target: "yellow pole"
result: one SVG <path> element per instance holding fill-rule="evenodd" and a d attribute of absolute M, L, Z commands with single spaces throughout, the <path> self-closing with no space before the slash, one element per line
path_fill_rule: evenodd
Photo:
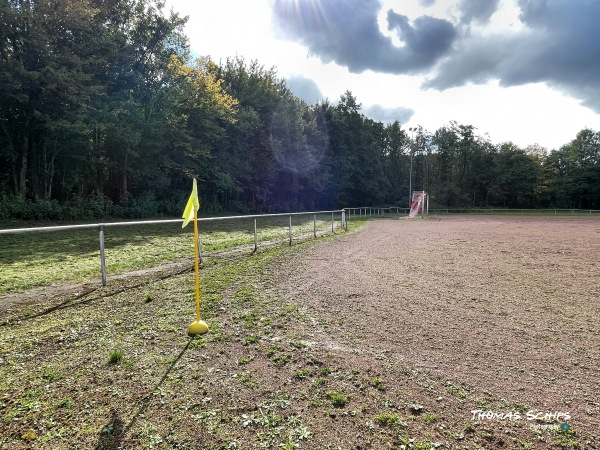
<path fill-rule="evenodd" d="M 200 293 L 199 270 L 199 261 L 198 238 L 197 211 L 194 207 L 194 242 L 195 264 L 196 301 L 196 320 L 189 326 L 188 335 L 193 336 L 207 333 L 209 328 L 206 322 L 200 319 Z"/>
<path fill-rule="evenodd" d="M 196 321 L 200 322 L 200 294 L 199 271 L 199 262 L 198 239 L 197 211 L 194 208 L 194 238 L 195 260 L 195 275 L 196 297 Z"/>

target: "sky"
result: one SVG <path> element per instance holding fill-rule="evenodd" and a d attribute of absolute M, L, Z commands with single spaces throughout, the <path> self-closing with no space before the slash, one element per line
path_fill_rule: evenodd
<path fill-rule="evenodd" d="M 510 141 L 524 148 L 535 143 L 551 151 L 570 142 L 583 127 L 600 131 L 600 29 L 596 22 L 600 14 L 600 0 L 193 0 L 166 0 L 166 8 L 189 17 L 185 30 L 193 54 L 210 57 L 217 62 L 237 56 L 256 61 L 267 68 L 273 67 L 294 93 L 311 104 L 324 99 L 335 104 L 344 92 L 351 91 L 362 106 L 361 112 L 372 119 L 388 123 L 398 120 L 404 130 L 419 126 L 431 132 L 454 121 L 475 127 L 478 135 L 488 137 L 494 145 Z"/>

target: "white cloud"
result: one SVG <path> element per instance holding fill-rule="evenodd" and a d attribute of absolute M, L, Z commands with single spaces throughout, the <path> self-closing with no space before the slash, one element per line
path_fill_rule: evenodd
<path fill-rule="evenodd" d="M 275 66 L 281 78 L 301 77 L 312 81 L 325 98 L 335 103 L 343 92 L 350 89 L 365 109 L 379 106 L 390 110 L 413 109 L 414 114 L 404 126 L 420 125 L 432 132 L 453 120 L 463 124 L 475 126 L 480 134 L 488 133 L 494 144 L 509 140 L 521 146 L 537 143 L 550 149 L 557 148 L 573 139 L 578 131 L 585 127 L 600 129 L 600 115 L 581 105 L 579 101 L 565 93 L 585 94 L 584 90 L 567 89 L 568 72 L 560 80 L 564 84 L 551 89 L 541 80 L 524 80 L 521 86 L 501 87 L 490 70 L 488 78 L 472 79 L 481 85 L 468 84 L 439 91 L 421 89 L 427 73 L 398 75 L 380 73 L 368 69 L 356 74 L 332 61 L 325 63 L 300 38 L 296 41 L 286 40 L 282 30 L 275 28 L 272 20 L 274 3 L 268 0 L 243 1 L 223 0 L 218 2 L 178 0 L 167 0 L 167 6 L 191 17 L 186 29 L 192 49 L 198 54 L 209 55 L 218 62 L 229 56 L 242 56 L 247 60 L 257 59 L 265 67 Z M 380 43 L 387 39 L 391 48 L 403 45 L 395 31 L 387 29 L 387 14 L 391 8 L 399 15 L 406 16 L 412 27 L 417 18 L 426 15 L 460 26 L 459 0 L 439 0 L 435 1 L 407 0 L 402 2 L 383 0 L 380 8 L 373 13 L 374 27 L 368 32 L 380 32 Z M 489 23 L 472 22 L 465 31 L 474 39 L 492 39 L 496 36 L 523 34 L 527 29 L 519 19 L 520 10 L 514 0 L 500 0 L 497 11 L 489 17 Z M 460 65 L 439 66 L 441 71 L 457 70 L 456 75 L 460 77 Z M 545 17 L 538 11 L 530 12 L 531 20 Z M 471 51 L 484 55 L 471 41 Z M 316 7 L 325 0 L 311 0 Z M 495 57 L 490 47 L 488 56 Z M 422 4 L 432 4 L 425 9 Z M 442 77 L 450 73 L 441 72 Z"/>

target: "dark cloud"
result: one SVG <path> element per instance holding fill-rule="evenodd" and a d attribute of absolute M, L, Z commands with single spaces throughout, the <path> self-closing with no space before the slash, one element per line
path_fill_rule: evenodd
<path fill-rule="evenodd" d="M 401 42 L 400 46 L 394 45 L 391 38 L 382 33 L 377 18 L 382 6 L 377 0 L 275 0 L 273 17 L 284 36 L 302 43 L 315 55 L 325 62 L 333 61 L 355 73 L 367 70 L 396 74 L 421 74 L 429 77 L 423 88 L 446 89 L 472 83 L 482 83 L 497 79 L 502 87 L 541 82 L 581 100 L 583 104 L 600 113 L 600 27 L 597 23 L 600 16 L 600 0 L 517 0 L 523 27 L 511 33 L 479 34 L 470 27 L 471 23 L 486 24 L 499 6 L 499 0 L 456 0 L 458 16 L 454 23 L 424 15 L 412 21 L 402 14 L 389 10 L 386 17 L 388 29 L 396 33 Z M 435 0 L 420 0 L 421 5 L 431 5 Z"/>
<path fill-rule="evenodd" d="M 434 77 L 424 83 L 424 87 L 442 90 L 463 85 L 469 82 L 476 83 L 485 83 L 497 77 L 498 73 L 502 71 L 503 64 L 512 56 L 518 43 L 518 39 L 506 36 L 495 36 L 484 38 L 479 37 L 463 40 L 455 46 L 454 51 L 441 64 Z"/>
<path fill-rule="evenodd" d="M 308 104 L 313 105 L 324 99 L 323 95 L 315 82 L 311 79 L 300 76 L 292 76 L 286 80 L 286 85 L 295 95 L 303 100 Z"/>
<path fill-rule="evenodd" d="M 400 39 L 411 52 L 411 59 L 414 65 L 418 67 L 429 67 L 441 56 L 447 52 L 455 37 L 456 32 L 452 24 L 447 21 L 427 16 L 421 16 L 414 21 L 414 25 L 411 25 L 407 17 L 396 13 L 391 10 L 387 13 L 388 27 L 389 30 L 396 31 Z"/>
<path fill-rule="evenodd" d="M 461 14 L 461 21 L 463 24 L 472 22 L 473 21 L 480 23 L 487 23 L 492 15 L 495 13 L 499 5 L 499 0 L 461 0 L 458 6 Z"/>
<path fill-rule="evenodd" d="M 352 72 L 371 70 L 388 73 L 414 73 L 431 68 L 436 62 L 438 58 L 449 50 L 456 35 L 455 27 L 448 21 L 425 16 L 420 17 L 411 24 L 405 16 L 388 11 L 388 19 L 389 29 L 397 32 L 403 46 L 394 46 L 390 37 L 384 35 L 379 28 L 377 17 L 382 5 L 376 0 L 329 0 L 325 1 L 307 0 L 275 0 L 273 18 L 283 35 L 303 43 L 311 52 L 325 62 L 333 61 L 340 65 L 345 66 Z"/>
<path fill-rule="evenodd" d="M 435 4 L 436 0 L 419 0 L 419 4 L 423 7 L 425 8 L 433 6 Z"/>
<path fill-rule="evenodd" d="M 509 35 L 495 35 L 484 38 L 471 36 L 460 41 L 438 67 L 435 75 L 424 86 L 442 89 L 463 85 L 470 82 L 481 83 L 497 78 L 502 86 L 511 86 L 539 82 L 543 82 L 581 100 L 584 104 L 600 114 L 600 29 L 597 25 L 597 19 L 600 15 L 600 3 L 596 0 L 584 0 L 576 2 L 569 0 L 518 0 L 521 11 L 520 19 L 525 26 L 522 31 Z"/>
<path fill-rule="evenodd" d="M 387 123 L 393 123 L 395 120 L 401 123 L 407 123 L 414 114 L 414 110 L 406 107 L 385 108 L 377 104 L 371 106 L 362 108 L 361 112 L 366 116 L 376 121 Z"/>

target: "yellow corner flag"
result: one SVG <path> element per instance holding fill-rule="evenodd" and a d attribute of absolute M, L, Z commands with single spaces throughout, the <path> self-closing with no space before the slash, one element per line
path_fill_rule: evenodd
<path fill-rule="evenodd" d="M 200 206 L 198 198 L 197 187 L 197 182 L 195 178 L 193 180 L 193 189 L 185 208 L 182 217 L 184 220 L 181 228 L 185 228 L 190 221 L 194 219 L 194 212 L 198 211 Z"/>
<path fill-rule="evenodd" d="M 188 335 L 193 336 L 208 333 L 208 324 L 200 318 L 200 296 L 199 263 L 199 254 L 198 243 L 199 239 L 197 213 L 199 209 L 199 203 L 197 189 L 197 182 L 195 178 L 193 180 L 193 189 L 182 216 L 184 220 L 182 226 L 183 229 L 192 219 L 194 223 L 194 242 L 195 264 L 196 306 L 196 320 L 189 326 Z"/>

